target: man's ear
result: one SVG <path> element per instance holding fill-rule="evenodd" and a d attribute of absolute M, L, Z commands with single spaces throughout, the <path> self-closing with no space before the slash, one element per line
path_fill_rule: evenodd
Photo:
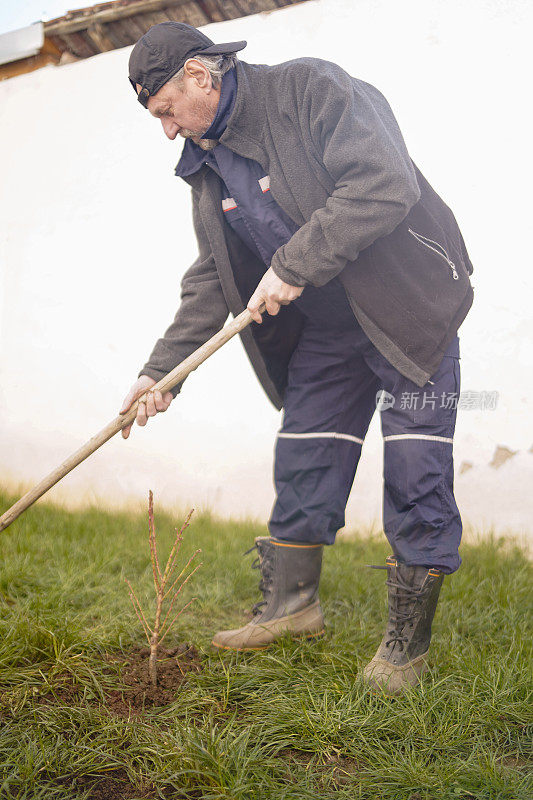
<path fill-rule="evenodd" d="M 186 60 L 184 67 L 184 70 L 187 75 L 195 79 L 199 87 L 205 90 L 210 90 L 212 87 L 212 79 L 208 69 L 202 64 L 194 58 Z"/>

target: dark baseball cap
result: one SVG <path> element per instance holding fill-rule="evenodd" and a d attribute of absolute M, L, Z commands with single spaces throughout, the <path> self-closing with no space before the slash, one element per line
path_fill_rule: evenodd
<path fill-rule="evenodd" d="M 193 26 L 174 21 L 167 21 L 152 26 L 138 41 L 131 52 L 129 60 L 129 79 L 137 95 L 136 83 L 142 87 L 138 94 L 138 99 L 146 109 L 149 97 L 154 95 L 168 80 L 180 70 L 188 59 L 197 55 L 220 55 L 234 53 L 243 49 L 247 45 L 246 41 L 216 44 Z"/>

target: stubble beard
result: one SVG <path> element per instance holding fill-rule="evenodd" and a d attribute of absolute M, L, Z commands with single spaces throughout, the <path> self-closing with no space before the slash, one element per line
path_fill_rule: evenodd
<path fill-rule="evenodd" d="M 215 115 L 207 101 L 195 100 L 192 109 L 198 116 L 199 121 L 199 125 L 202 129 L 200 131 L 182 128 L 179 133 L 182 137 L 191 139 L 204 150 L 211 150 L 218 144 L 218 140 L 202 138 L 202 134 L 209 129 L 214 119 Z"/>

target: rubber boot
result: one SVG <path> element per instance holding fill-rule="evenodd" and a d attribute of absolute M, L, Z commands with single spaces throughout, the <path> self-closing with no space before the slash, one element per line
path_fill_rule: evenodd
<path fill-rule="evenodd" d="M 387 570 L 389 618 L 385 634 L 374 657 L 364 669 L 363 678 L 375 688 L 379 688 L 390 696 L 397 696 L 407 688 L 418 685 L 421 676 L 427 669 L 426 657 L 428 653 L 431 637 L 431 628 L 444 576 L 439 570 L 418 566 L 408 566 L 399 562 L 393 557 L 388 557 L 386 566 L 374 568 Z"/>
<path fill-rule="evenodd" d="M 320 636 L 324 631 L 324 621 L 318 597 L 318 588 L 321 569 L 323 545 L 302 542 L 294 543 L 283 542 L 272 537 L 256 537 L 254 546 L 258 552 L 258 558 L 251 567 L 261 569 L 259 588 L 264 598 L 253 607 L 253 620 L 241 628 L 218 632 L 211 642 L 215 647 L 239 651 L 263 649 L 288 632 L 296 636 L 311 637 Z"/>

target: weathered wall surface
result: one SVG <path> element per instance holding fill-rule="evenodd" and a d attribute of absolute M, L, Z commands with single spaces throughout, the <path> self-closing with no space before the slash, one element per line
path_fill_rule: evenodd
<path fill-rule="evenodd" d="M 112 418 L 156 339 L 171 320 L 178 303 L 180 277 L 195 256 L 188 187 L 172 176 L 182 143 L 166 141 L 158 124 L 136 103 L 127 79 L 128 48 L 61 68 L 50 67 L 0 84 L 0 146 L 2 152 L 0 262 L 0 483 L 12 487 L 35 482 Z M 246 60 L 264 64 L 309 54 L 333 60 L 381 89 L 395 110 L 413 159 L 453 209 L 463 229 L 475 268 L 475 306 L 461 330 L 463 391 L 500 393 L 496 409 L 460 411 L 456 440 L 457 495 L 465 519 L 479 527 L 532 533 L 532 446 L 531 249 L 528 245 L 531 129 L 526 110 L 526 59 L 530 46 L 526 34 L 532 11 L 525 2 L 394 2 L 390 0 L 319 0 L 281 11 L 210 26 L 206 31 L 216 42 L 247 38 Z M 144 499 L 150 487 L 160 502 L 177 506 L 209 506 L 218 513 L 266 518 L 272 501 L 271 458 L 279 417 L 262 395 L 238 342 L 232 342 L 193 376 L 169 412 L 129 439 L 110 442 L 51 493 L 57 499 L 121 504 Z M 382 459 L 377 413 L 366 441 L 349 508 L 349 525 L 379 521 Z M 517 452 L 498 467 L 490 465 L 498 445 Z"/>

